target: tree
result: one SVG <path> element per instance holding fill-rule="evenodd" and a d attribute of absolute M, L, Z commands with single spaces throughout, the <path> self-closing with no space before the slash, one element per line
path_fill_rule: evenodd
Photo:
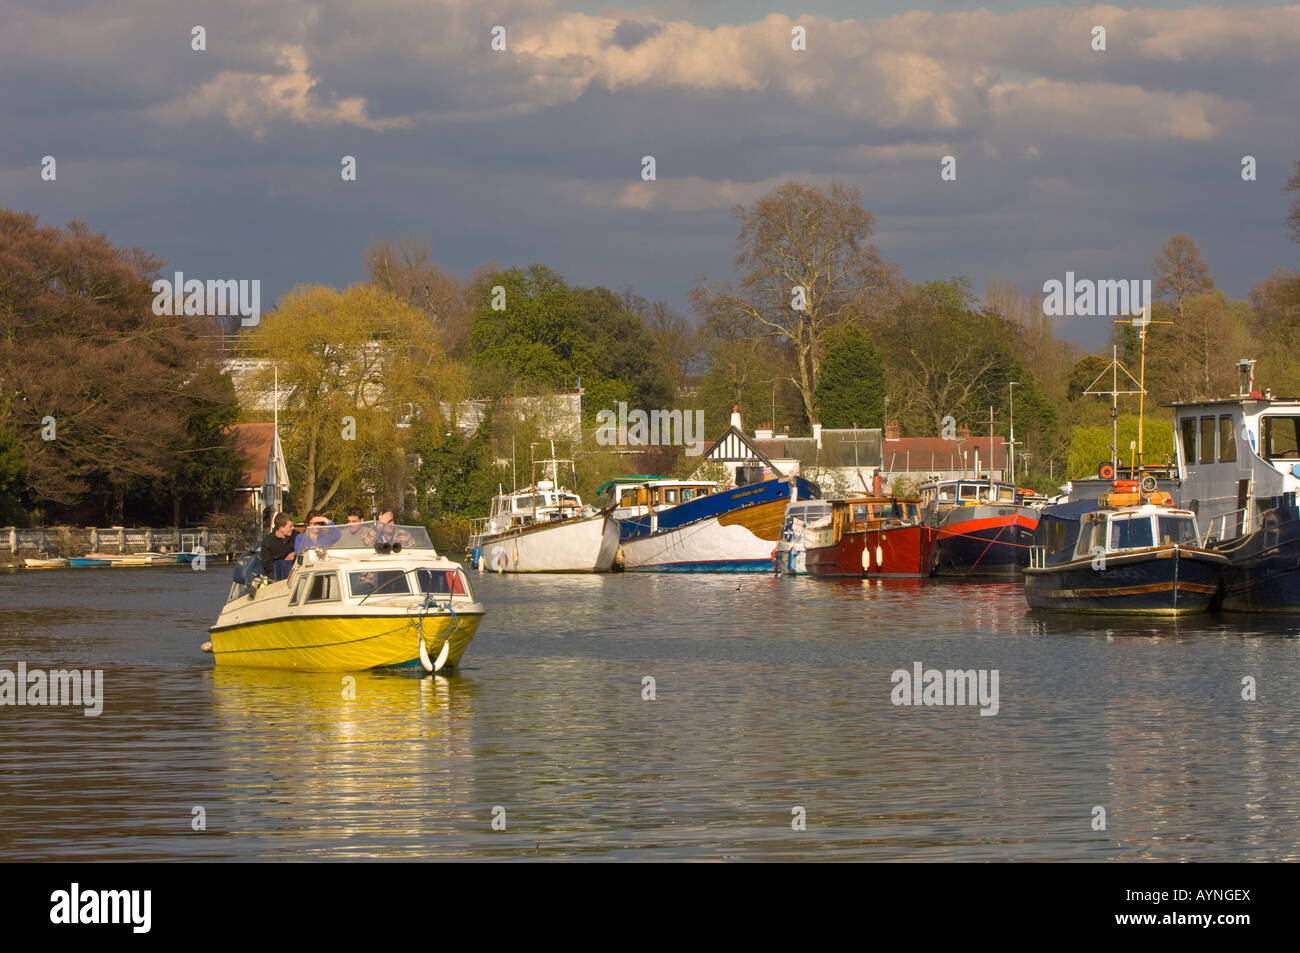
<path fill-rule="evenodd" d="M 1292 233 L 1291 237 L 1294 242 L 1300 243 L 1300 198 L 1296 198 L 1292 205 L 1286 222 Z M 1283 191 L 1291 191 L 1300 192 L 1300 161 L 1296 161 L 1295 170 L 1288 180 Z"/>
<path fill-rule="evenodd" d="M 1184 305 L 1188 298 L 1209 292 L 1216 286 L 1208 266 L 1201 257 L 1196 243 L 1186 235 L 1178 234 L 1169 238 L 1152 260 L 1151 267 L 1155 277 L 1153 292 L 1155 299 L 1171 297 L 1180 320 L 1184 314 Z"/>
<path fill-rule="evenodd" d="M 1210 292 L 1214 287 L 1214 280 L 1206 263 L 1202 260 L 1196 243 L 1188 236 L 1179 234 L 1171 237 L 1153 259 L 1151 265 L 1155 278 L 1153 294 L 1156 299 L 1171 297 L 1176 314 L 1176 325 L 1185 332 L 1186 305 L 1189 299 Z M 1210 322 L 1207 318 L 1199 323 L 1197 348 L 1203 389 L 1208 391 L 1210 384 L 1210 355 L 1212 347 Z M 1186 341 L 1190 335 L 1185 333 L 1180 336 Z"/>
<path fill-rule="evenodd" d="M 744 321 L 751 334 L 769 336 L 786 351 L 785 376 L 798 390 L 807 420 L 817 418 L 816 390 L 822 356 L 822 336 L 831 326 L 863 311 L 872 295 L 887 286 L 891 273 L 869 241 L 875 218 L 861 207 L 859 190 L 836 184 L 824 191 L 789 182 L 759 199 L 752 208 L 734 207 L 733 214 L 740 224 L 736 265 L 743 271 L 737 291 L 728 282 L 713 287 L 699 286 L 693 296 L 702 312 L 729 311 Z"/>
<path fill-rule="evenodd" d="M 643 408 L 667 408 L 673 399 L 671 376 L 638 316 L 627 309 L 622 298 L 605 288 L 571 288 L 558 273 L 536 264 L 525 271 L 517 269 L 480 275 L 470 292 L 473 310 L 470 338 L 474 376 L 481 394 L 498 397 L 573 389 L 582 381 L 585 415 L 591 420 L 600 409 L 614 409 L 621 400 Z"/>
<path fill-rule="evenodd" d="M 370 285 L 356 285 L 342 292 L 323 286 L 296 287 L 262 321 L 252 339 L 252 347 L 270 359 L 270 365 L 257 376 L 253 386 L 266 393 L 271 390 L 273 368 L 278 370 L 286 455 L 296 500 L 302 509 L 323 508 L 342 491 L 357 497 L 368 486 L 389 498 L 405 489 L 407 426 L 413 417 L 441 418 L 441 405 L 464 397 L 464 369 L 449 359 L 429 332 L 423 312 Z"/>
<path fill-rule="evenodd" d="M 39 226 L 36 214 L 0 210 L 0 421 L 0 429 L 16 437 L 22 459 L 22 478 L 30 501 L 73 507 L 94 499 L 103 500 L 104 515 L 123 523 L 126 496 L 132 487 L 169 481 L 181 455 L 193 449 L 194 434 L 187 425 L 195 404 L 216 409 L 230 398 L 218 390 L 213 375 L 203 371 L 216 357 L 204 337 L 206 322 L 199 316 L 155 314 L 150 283 L 163 263 L 139 249 L 120 250 L 82 223 L 72 222 L 64 229 Z"/>
<path fill-rule="evenodd" d="M 940 434 L 944 417 L 951 416 L 958 422 L 986 419 L 989 404 L 1002 406 L 1007 398 L 1007 381 L 1021 379 L 1010 375 L 1015 328 L 998 316 L 973 312 L 975 301 L 968 279 L 963 277 L 927 283 L 904 291 L 897 306 L 874 321 L 873 334 L 884 355 L 890 384 L 890 417 L 896 416 L 913 433 Z"/>
<path fill-rule="evenodd" d="M 855 425 L 868 428 L 884 426 L 884 399 L 886 395 L 885 371 L 878 349 L 862 329 L 851 323 L 831 328 L 823 338 L 825 353 L 818 382 L 816 397 L 822 424 L 830 428 L 845 428 Z"/>
<path fill-rule="evenodd" d="M 469 310 L 464 289 L 458 279 L 434 263 L 427 242 L 417 239 L 404 239 L 392 243 L 382 240 L 373 241 L 365 252 L 364 261 L 371 284 L 425 313 L 436 332 L 444 350 L 453 357 L 462 357 L 468 344 Z"/>
<path fill-rule="evenodd" d="M 1277 270 L 1266 279 L 1253 286 L 1249 295 L 1252 313 L 1252 329 L 1258 342 L 1259 363 L 1256 368 L 1256 378 L 1278 393 L 1300 393 L 1300 273 Z"/>

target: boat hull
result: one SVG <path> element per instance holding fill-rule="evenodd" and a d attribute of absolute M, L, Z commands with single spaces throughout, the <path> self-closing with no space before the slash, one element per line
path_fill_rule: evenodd
<path fill-rule="evenodd" d="M 212 628 L 212 655 L 218 665 L 320 672 L 349 671 L 419 665 L 419 633 L 412 616 L 402 613 L 389 616 L 298 616 Z M 426 617 L 422 626 L 428 654 L 435 657 L 449 633 L 451 642 L 447 665 L 456 666 L 472 639 L 481 619 L 481 614 L 460 614 L 453 618 L 448 616 Z"/>
<path fill-rule="evenodd" d="M 512 529 L 497 535 L 478 538 L 476 549 L 476 565 L 487 571 L 516 572 L 604 572 L 612 570 L 619 543 L 618 522 L 603 514 L 587 519 L 577 518 Z"/>
<path fill-rule="evenodd" d="M 1030 549 L 1039 519 L 1038 512 L 1029 507 L 991 506 L 954 507 L 941 514 L 935 525 L 934 567 L 936 575 L 948 577 L 1015 579 L 1028 567 Z"/>
<path fill-rule="evenodd" d="M 1220 544 L 1216 549 L 1229 559 L 1224 571 L 1220 608 L 1227 611 L 1282 613 L 1300 613 L 1300 515 L 1295 506 L 1285 504 L 1265 513 L 1259 529 L 1243 537 Z"/>
<path fill-rule="evenodd" d="M 1027 568 L 1025 575 L 1025 596 L 1030 608 L 1090 613 L 1156 615 L 1182 615 L 1208 611 L 1217 596 L 1227 559 L 1208 551 L 1173 547 L 1159 547 L 1154 549 L 1105 555 L 1104 568 L 1093 569 L 1093 559 L 1082 558 L 1054 566 Z"/>
<path fill-rule="evenodd" d="M 839 541 L 825 546 L 810 547 L 805 555 L 809 575 L 823 577 L 921 578 L 929 575 L 932 557 L 933 531 L 922 524 L 892 528 L 859 530 L 844 533 Z"/>
<path fill-rule="evenodd" d="M 622 540 L 623 565 L 626 571 L 752 573 L 772 571 L 774 550 L 783 524 L 787 499 L 778 499 L 742 508 L 648 535 Z"/>

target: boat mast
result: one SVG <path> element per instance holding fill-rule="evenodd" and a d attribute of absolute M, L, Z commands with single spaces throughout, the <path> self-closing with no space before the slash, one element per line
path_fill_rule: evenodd
<path fill-rule="evenodd" d="M 1118 391 L 1118 371 L 1122 369 L 1128 379 L 1141 388 L 1141 385 L 1118 361 L 1117 354 L 1117 346 L 1112 345 L 1113 357 L 1111 364 L 1105 369 L 1112 372 L 1112 389 L 1108 391 L 1098 391 L 1094 389 L 1105 374 L 1105 370 L 1084 391 L 1084 395 L 1107 396 L 1112 396 L 1112 409 L 1111 413 L 1112 423 L 1111 465 L 1118 473 L 1117 397 L 1121 395 L 1129 395 L 1142 393 L 1141 389 L 1137 391 L 1128 390 L 1124 391 Z"/>

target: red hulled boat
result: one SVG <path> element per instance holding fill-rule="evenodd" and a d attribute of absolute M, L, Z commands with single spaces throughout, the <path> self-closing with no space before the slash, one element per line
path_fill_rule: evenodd
<path fill-rule="evenodd" d="M 865 497 L 832 501 L 832 515 L 824 526 L 810 526 L 805 530 L 806 564 L 808 573 L 816 576 L 921 578 L 930 575 L 934 531 L 922 523 L 919 500 L 881 497 Z"/>

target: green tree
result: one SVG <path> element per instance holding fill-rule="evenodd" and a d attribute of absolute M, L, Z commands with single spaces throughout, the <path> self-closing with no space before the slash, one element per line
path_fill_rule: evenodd
<path fill-rule="evenodd" d="M 354 498 L 373 492 L 391 506 L 406 487 L 408 422 L 416 414 L 439 418 L 442 405 L 464 397 L 464 368 L 448 359 L 429 331 L 426 317 L 416 308 L 370 285 L 356 285 L 342 292 L 323 286 L 303 286 L 287 294 L 274 311 L 264 317 L 252 338 L 252 346 L 271 360 L 252 385 L 265 394 L 272 390 L 273 369 L 278 369 L 286 457 L 298 505 L 304 510 L 326 507 L 335 497 Z"/>
<path fill-rule="evenodd" d="M 880 353 L 868 335 L 856 325 L 846 324 L 830 329 L 823 339 L 825 353 L 817 386 L 816 399 L 823 426 L 831 428 L 845 428 L 855 425 L 870 428 L 883 427 L 886 390 L 885 372 Z"/>

